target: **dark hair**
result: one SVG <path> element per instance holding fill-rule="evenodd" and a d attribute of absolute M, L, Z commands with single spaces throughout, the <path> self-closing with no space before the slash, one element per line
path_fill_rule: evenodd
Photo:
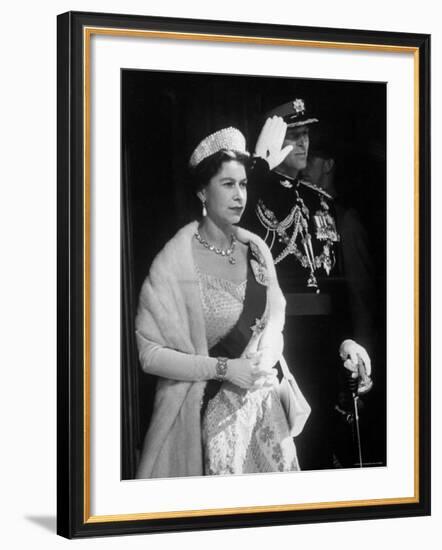
<path fill-rule="evenodd" d="M 206 187 L 211 179 L 220 169 L 223 163 L 230 161 L 236 161 L 240 163 L 248 170 L 251 161 L 250 157 L 247 153 L 223 149 L 204 159 L 195 167 L 190 169 L 190 177 L 194 193 L 196 193 Z"/>

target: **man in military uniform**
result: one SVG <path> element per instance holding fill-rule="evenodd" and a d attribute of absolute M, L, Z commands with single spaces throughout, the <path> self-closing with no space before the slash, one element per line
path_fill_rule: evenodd
<path fill-rule="evenodd" d="M 336 418 L 336 405 L 339 392 L 338 378 L 342 368 L 342 362 L 357 384 L 353 388 L 353 394 L 367 390 L 371 383 L 369 377 L 371 370 L 370 359 L 365 349 L 353 340 L 346 285 L 340 259 L 342 244 L 336 223 L 332 194 L 316 184 L 300 178 L 300 172 L 306 168 L 310 143 L 309 128 L 319 120 L 309 115 L 302 99 L 295 99 L 274 109 L 269 113 L 255 148 L 255 162 L 249 188 L 249 197 L 256 205 L 254 221 L 249 216 L 245 224 L 264 237 L 271 249 L 277 268 L 279 280 L 287 301 L 285 336 L 285 355 L 313 411 L 303 432 L 296 441 L 302 469 L 321 469 L 340 464 L 334 441 Z"/>
<path fill-rule="evenodd" d="M 373 243 L 369 241 L 371 236 L 354 204 L 354 194 L 356 190 L 348 186 L 348 177 L 353 181 L 352 168 L 348 169 L 348 158 L 329 127 L 326 131 L 322 128 L 316 135 L 309 152 L 307 166 L 301 173 L 302 178 L 326 191 L 333 198 L 332 207 L 340 240 L 337 249 L 337 264 L 334 271 L 341 280 L 342 293 L 348 307 L 346 329 L 376 360 L 376 384 L 368 396 L 358 397 L 360 439 L 362 443 L 361 455 L 363 464 L 372 466 L 377 465 L 385 465 L 386 453 L 385 352 L 385 336 L 382 319 L 385 315 L 380 305 L 376 280 L 376 268 L 372 252 Z M 341 383 L 335 410 L 337 414 L 334 437 L 334 452 L 342 466 L 349 466 L 356 462 L 351 441 L 355 426 L 352 425 L 354 404 L 345 383 Z M 340 375 L 344 376 L 341 368 Z"/>

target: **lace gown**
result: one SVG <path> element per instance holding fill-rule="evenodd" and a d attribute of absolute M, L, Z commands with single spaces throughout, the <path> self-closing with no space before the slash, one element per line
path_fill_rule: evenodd
<path fill-rule="evenodd" d="M 251 391 L 245 390 L 228 382 L 224 382 L 203 408 L 202 429 L 205 475 L 224 474 L 232 474 L 300 470 L 293 439 L 290 435 L 286 417 L 275 388 L 264 388 Z M 265 305 L 265 286 L 258 282 L 249 267 L 248 280 L 238 285 L 213 275 L 198 272 L 210 355 L 217 356 L 217 346 L 231 333 L 241 316 L 248 285 L 255 286 L 264 298 Z M 231 350 L 230 358 L 239 357 L 237 344 L 235 350 Z M 223 348 L 223 356 L 229 356 L 228 349 Z M 242 350 L 247 343 L 247 339 L 243 339 Z M 248 325 L 251 337 L 253 327 Z"/>

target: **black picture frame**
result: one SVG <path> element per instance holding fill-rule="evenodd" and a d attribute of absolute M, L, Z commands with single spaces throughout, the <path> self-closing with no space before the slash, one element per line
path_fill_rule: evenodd
<path fill-rule="evenodd" d="M 57 421 L 57 500 L 58 534 L 67 538 L 259 526 L 428 515 L 430 511 L 430 185 L 430 35 L 418 34 L 290 26 L 77 12 L 69 12 L 58 16 L 57 61 L 57 130 L 58 134 L 57 157 L 58 196 L 57 201 L 58 262 L 57 305 L 58 322 L 57 335 L 58 352 Z M 330 47 L 408 50 L 413 53 L 417 70 L 415 85 L 418 95 L 418 124 L 415 129 L 418 148 L 418 170 L 415 175 L 418 200 L 415 208 L 418 215 L 418 255 L 415 267 L 419 283 L 415 291 L 418 301 L 416 332 L 417 405 L 417 463 L 415 493 L 414 499 L 358 505 L 324 506 L 286 509 L 235 513 L 185 514 L 172 517 L 118 516 L 118 510 L 113 517 L 92 516 L 90 509 L 90 490 L 87 457 L 90 451 L 88 429 L 88 408 L 90 389 L 85 371 L 90 338 L 88 275 L 90 268 L 88 197 L 85 191 L 85 178 L 90 167 L 86 158 L 88 121 L 88 106 L 85 100 L 85 37 L 91 28 L 133 32 L 146 31 L 210 36 L 298 41 L 308 43 L 328 43 Z M 130 395 L 131 389 L 122 384 L 122 400 Z M 122 339 L 133 337 L 127 333 Z"/>

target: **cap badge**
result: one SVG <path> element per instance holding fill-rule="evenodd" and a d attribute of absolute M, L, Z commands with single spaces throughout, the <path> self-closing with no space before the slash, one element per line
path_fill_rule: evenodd
<path fill-rule="evenodd" d="M 305 111 L 305 105 L 303 100 L 301 99 L 295 99 L 293 102 L 293 106 L 294 110 L 297 114 L 299 113 L 303 114 Z"/>
<path fill-rule="evenodd" d="M 281 180 L 280 183 L 283 187 L 288 188 L 290 188 L 289 189 L 293 187 L 293 185 L 289 180 L 285 179 L 283 180 Z"/>

